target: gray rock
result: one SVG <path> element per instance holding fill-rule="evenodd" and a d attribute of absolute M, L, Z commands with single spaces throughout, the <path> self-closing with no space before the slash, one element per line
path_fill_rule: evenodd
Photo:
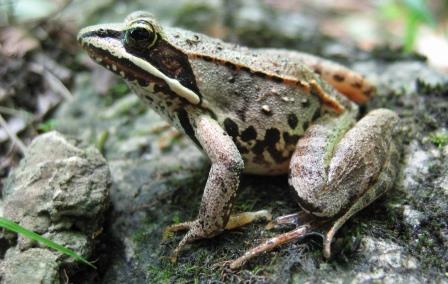
<path fill-rule="evenodd" d="M 101 228 L 105 211 L 109 205 L 109 198 L 110 172 L 105 160 L 96 148 L 90 147 L 85 149 L 81 148 L 75 140 L 70 140 L 56 132 L 50 132 L 37 137 L 29 146 L 24 158 L 8 179 L 5 189 L 4 208 L 4 217 L 15 222 L 24 227 L 42 235 L 64 246 L 71 248 L 84 257 L 89 257 L 92 252 L 92 236 Z M 59 255 L 54 252 L 49 252 L 45 249 L 35 249 L 31 247 L 39 244 L 19 234 L 17 241 L 16 254 L 12 257 L 5 256 L 4 267 L 9 268 L 3 271 L 5 279 L 15 277 L 26 279 L 29 270 L 14 266 L 20 264 L 20 260 L 31 258 L 37 254 L 45 254 L 41 257 L 36 257 L 36 263 L 26 259 L 26 263 L 30 262 L 30 269 L 34 266 L 43 266 L 42 270 L 57 267 L 62 261 L 47 263 L 51 255 Z M 21 276 L 12 276 L 8 274 L 16 271 L 26 273 Z M 47 272 L 43 273 L 41 277 L 58 274 Z M 4 236 L 14 239 L 15 234 L 8 234 Z M 61 258 L 66 263 L 74 259 Z M 42 283 L 51 283 L 46 280 Z"/>
<path fill-rule="evenodd" d="M 368 283 L 378 281 L 385 283 L 421 283 L 426 280 L 417 274 L 420 265 L 417 259 L 405 251 L 405 248 L 391 241 L 370 237 L 369 236 L 362 239 L 360 249 L 360 254 L 364 256 L 365 260 L 372 269 L 368 271 L 359 271 L 353 278 L 352 283 Z M 396 272 L 400 270 L 400 274 Z"/>
<path fill-rule="evenodd" d="M 408 224 L 414 228 L 415 228 L 419 227 L 424 216 L 422 213 L 417 210 L 410 208 L 412 207 L 408 205 L 404 205 L 403 207 L 403 211 L 404 221 Z"/>
<path fill-rule="evenodd" d="M 37 137 L 30 145 L 25 157 L 19 166 L 8 179 L 5 192 L 4 216 L 31 230 L 41 233 L 64 230 L 75 227 L 85 233 L 90 234 L 96 231 L 102 221 L 101 217 L 108 205 L 110 177 L 108 166 L 98 150 L 92 147 L 83 150 L 57 132 L 51 132 Z"/>
<path fill-rule="evenodd" d="M 7 284 L 20 283 L 40 283 L 44 284 L 59 283 L 59 264 L 57 260 L 58 255 L 46 249 L 40 248 L 32 248 L 23 252 L 16 249 L 9 249 L 5 256 L 5 258 L 0 265 L 0 271 L 3 277 L 1 278 L 2 282 Z"/>

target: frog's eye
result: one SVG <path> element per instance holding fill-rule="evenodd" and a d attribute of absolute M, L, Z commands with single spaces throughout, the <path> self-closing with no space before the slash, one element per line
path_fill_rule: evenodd
<path fill-rule="evenodd" d="M 135 48 L 139 48 L 139 49 L 151 47 L 156 42 L 157 36 L 152 27 L 153 26 L 147 25 L 139 25 L 130 28 L 126 31 L 125 36 L 125 45 Z"/>

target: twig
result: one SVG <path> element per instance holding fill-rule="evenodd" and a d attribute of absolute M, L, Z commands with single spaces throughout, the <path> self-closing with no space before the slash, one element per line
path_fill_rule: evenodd
<path fill-rule="evenodd" d="M 21 117 L 26 120 L 29 120 L 32 116 L 32 114 L 24 110 L 20 110 L 12 108 L 4 107 L 5 106 L 0 106 L 0 114 L 4 114 L 13 116 L 17 116 Z"/>
<path fill-rule="evenodd" d="M 24 143 L 20 140 L 16 134 L 11 131 L 10 130 L 7 124 L 7 123 L 1 115 L 0 113 L 0 125 L 4 128 L 6 132 L 9 136 L 12 141 L 17 145 L 19 149 L 22 153 L 23 154 L 26 152 L 27 148 Z"/>
<path fill-rule="evenodd" d="M 73 96 L 69 90 L 67 88 L 59 79 L 59 78 L 54 75 L 49 71 L 44 69 L 44 76 L 52 89 L 56 92 L 60 94 L 63 98 L 69 101 L 73 100 Z"/>
<path fill-rule="evenodd" d="M 73 100 L 73 96 L 71 93 L 58 77 L 56 76 L 44 66 L 40 65 L 36 63 L 31 63 L 30 66 L 30 70 L 38 74 L 42 75 L 48 84 L 51 90 L 52 90 L 56 93 L 61 95 L 65 100 L 69 101 Z"/>

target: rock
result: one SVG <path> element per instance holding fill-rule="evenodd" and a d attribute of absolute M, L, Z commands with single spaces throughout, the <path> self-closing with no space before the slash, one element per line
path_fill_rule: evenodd
<path fill-rule="evenodd" d="M 4 210 L 4 217 L 17 223 L 22 226 L 73 250 L 85 257 L 89 257 L 92 252 L 92 235 L 99 231 L 104 220 L 104 214 L 109 205 L 109 198 L 110 172 L 105 160 L 95 147 L 81 148 L 76 141 L 67 139 L 57 132 L 50 132 L 37 137 L 29 146 L 24 158 L 8 179 L 5 189 Z M 34 250 L 36 243 L 20 234 L 17 239 L 17 254 L 12 257 L 5 257 L 4 264 L 8 269 L 3 271 L 5 279 L 12 276 L 7 273 L 23 269 L 14 266 L 30 255 L 42 254 L 46 249 Z M 56 252 L 47 252 L 45 256 L 36 258 L 43 267 L 59 267 L 61 260 L 56 263 L 45 262 Z M 65 257 L 64 262 L 74 261 Z M 56 274 L 48 272 L 45 277 Z M 9 234 L 10 239 L 16 236 Z"/>
<path fill-rule="evenodd" d="M 417 274 L 420 265 L 417 259 L 406 252 L 404 248 L 397 244 L 391 241 L 379 239 L 368 236 L 361 239 L 360 254 L 364 256 L 367 264 L 373 269 L 366 271 L 359 271 L 353 279 L 353 283 L 368 283 L 378 281 L 386 283 L 392 283 L 396 282 L 401 283 L 420 283 L 426 279 Z M 402 273 L 401 271 L 406 271 L 406 273 Z"/>
<path fill-rule="evenodd" d="M 6 195 L 4 209 L 4 216 L 18 223 L 23 226 L 40 233 L 69 229 L 74 227 L 87 234 L 92 234 L 97 230 L 102 220 L 102 216 L 108 205 L 110 177 L 108 166 L 98 150 L 91 148 L 84 150 L 77 147 L 73 141 L 69 141 L 55 131 L 38 137 L 31 143 L 24 159 L 8 180 L 5 190 Z"/>
<path fill-rule="evenodd" d="M 3 283 L 40 283 L 44 284 L 57 283 L 59 282 L 59 264 L 57 260 L 58 255 L 55 253 L 43 248 L 32 248 L 23 252 L 16 249 L 10 249 L 5 256 L 5 258 L 0 265 L 0 271 L 3 276 L 1 279 Z"/>
<path fill-rule="evenodd" d="M 414 228 L 415 228 L 419 227 L 421 222 L 424 217 L 422 213 L 417 210 L 410 208 L 412 207 L 408 205 L 404 205 L 403 207 L 403 211 L 404 221 L 408 224 Z"/>

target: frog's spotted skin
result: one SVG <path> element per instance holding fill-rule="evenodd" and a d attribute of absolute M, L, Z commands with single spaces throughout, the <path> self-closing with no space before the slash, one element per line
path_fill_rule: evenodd
<path fill-rule="evenodd" d="M 242 172 L 269 175 L 289 173 L 290 184 L 297 192 L 300 206 L 310 214 L 334 220 L 324 239 L 324 255 L 329 256 L 331 239 L 337 230 L 354 214 L 369 204 L 392 186 L 396 173 L 399 149 L 396 137 L 398 118 L 392 111 L 382 109 L 370 113 L 357 123 L 358 107 L 354 102 L 363 103 L 371 96 L 374 87 L 361 76 L 337 64 L 309 55 L 292 51 L 272 49 L 251 49 L 227 43 L 199 34 L 175 28 L 161 27 L 153 17 L 143 11 L 130 14 L 123 24 L 110 24 L 88 27 L 79 32 L 78 41 L 97 62 L 124 78 L 135 93 L 173 125 L 185 132 L 210 159 L 212 163 L 197 219 L 170 227 L 171 231 L 188 230 L 175 251 L 176 256 L 188 242 L 203 238 L 209 238 L 223 231 L 227 224 L 231 228 L 238 226 L 238 219 L 232 218 L 231 226 L 228 222 Z M 234 269 L 258 253 L 295 239 L 315 228 L 311 222 L 250 251 L 231 265 Z"/>

